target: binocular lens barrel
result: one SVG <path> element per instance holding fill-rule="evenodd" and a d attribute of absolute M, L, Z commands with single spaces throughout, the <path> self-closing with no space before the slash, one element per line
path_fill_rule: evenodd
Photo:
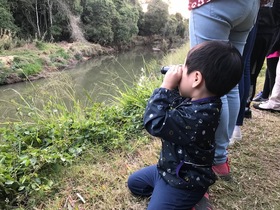
<path fill-rule="evenodd" d="M 170 65 L 172 66 L 164 66 L 161 68 L 161 72 L 162 74 L 166 74 L 167 71 L 173 66 L 175 65 Z M 183 66 L 183 64 L 178 64 L 179 66 Z"/>
<path fill-rule="evenodd" d="M 161 69 L 161 73 L 163 74 L 167 74 L 166 73 L 170 68 L 170 66 L 163 66 Z"/>

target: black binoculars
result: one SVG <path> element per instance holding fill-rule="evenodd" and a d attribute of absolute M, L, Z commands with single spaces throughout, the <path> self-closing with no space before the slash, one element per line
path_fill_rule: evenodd
<path fill-rule="evenodd" d="M 161 71 L 161 74 L 166 74 L 166 72 L 172 67 L 170 66 L 163 66 L 160 71 Z"/>
<path fill-rule="evenodd" d="M 164 66 L 161 68 L 161 72 L 162 74 L 166 74 L 166 73 L 173 65 L 169 66 Z M 183 64 L 178 64 L 179 66 L 183 66 Z"/>

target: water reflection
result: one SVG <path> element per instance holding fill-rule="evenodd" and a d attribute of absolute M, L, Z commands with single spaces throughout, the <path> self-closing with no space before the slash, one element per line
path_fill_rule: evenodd
<path fill-rule="evenodd" d="M 89 94 L 96 101 L 105 101 L 109 96 L 102 93 L 107 93 L 113 95 L 115 94 L 116 86 L 120 88 L 125 84 L 132 84 L 138 77 L 141 73 L 141 69 L 145 67 L 146 64 L 154 60 L 159 62 L 164 55 L 161 53 L 156 53 L 144 48 L 139 48 L 132 51 L 121 53 L 115 56 L 103 56 L 89 60 L 89 61 L 79 64 L 74 68 L 58 73 L 53 73 L 52 77 L 45 79 L 41 79 L 37 81 L 20 83 L 4 86 L 0 86 L 0 111 L 2 120 L 8 117 L 12 117 L 16 112 L 15 108 L 10 106 L 9 101 L 14 100 L 23 103 L 25 99 L 27 104 L 40 92 L 39 89 L 43 89 L 50 94 L 54 94 L 54 85 L 55 81 L 61 81 L 65 79 L 61 79 L 67 77 L 66 83 L 73 83 L 75 93 L 79 100 L 83 100 Z"/>

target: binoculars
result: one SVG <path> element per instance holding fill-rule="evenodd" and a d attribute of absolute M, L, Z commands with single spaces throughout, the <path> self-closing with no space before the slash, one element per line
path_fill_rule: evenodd
<path fill-rule="evenodd" d="M 172 67 L 170 66 L 163 66 L 160 71 L 161 71 L 161 74 L 166 74 L 166 72 Z"/>
<path fill-rule="evenodd" d="M 163 66 L 160 71 L 161 71 L 162 74 L 166 74 L 166 73 L 172 66 L 173 65 L 169 66 Z M 178 64 L 181 66 L 183 66 L 183 64 Z"/>

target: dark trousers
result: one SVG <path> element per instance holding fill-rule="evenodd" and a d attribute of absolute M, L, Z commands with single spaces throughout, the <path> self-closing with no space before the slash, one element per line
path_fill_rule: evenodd
<path fill-rule="evenodd" d="M 147 196 L 151 196 L 151 198 L 147 210 L 188 210 L 192 208 L 195 204 L 199 202 L 207 190 L 193 191 L 183 189 L 179 189 L 171 186 L 164 181 L 159 173 L 156 165 L 152 165 L 141 169 L 141 170 L 137 171 L 131 175 L 128 180 L 128 187 L 133 194 L 135 195 L 149 197 Z"/>
<path fill-rule="evenodd" d="M 243 55 L 242 55 L 244 63 L 243 70 L 243 74 L 238 87 L 239 87 L 240 105 L 240 109 L 238 115 L 237 122 L 236 120 L 236 125 L 241 126 L 243 125 L 245 108 L 246 106 L 247 100 L 249 96 L 250 86 L 250 74 L 251 54 L 253 49 L 256 36 L 257 29 L 256 24 L 252 29 L 249 34 L 244 48 Z"/>
<path fill-rule="evenodd" d="M 274 58 L 270 58 L 266 59 L 267 67 L 266 71 L 264 87 L 263 88 L 262 97 L 265 98 L 269 98 L 269 97 L 271 93 L 275 82 L 276 74 L 276 69 L 279 58 L 280 57 L 276 57 Z"/>
<path fill-rule="evenodd" d="M 259 74 L 262 68 L 263 64 L 268 52 L 270 45 L 271 45 L 273 33 L 258 33 L 257 31 L 257 33 L 253 50 L 251 56 L 251 67 L 250 82 L 251 80 L 250 94 L 246 106 L 249 107 L 252 100 L 255 95 L 257 80 Z"/>

